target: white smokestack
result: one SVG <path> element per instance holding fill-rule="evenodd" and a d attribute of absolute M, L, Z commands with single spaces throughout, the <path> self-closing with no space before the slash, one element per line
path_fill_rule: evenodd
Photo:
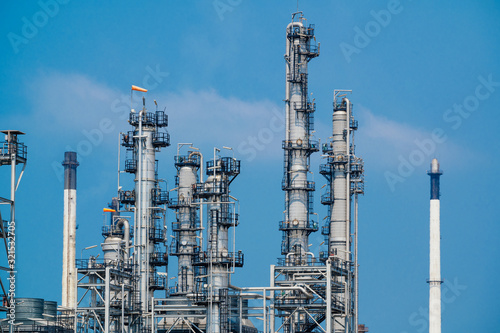
<path fill-rule="evenodd" d="M 63 263 L 62 286 L 62 307 L 74 308 L 76 300 L 76 278 L 75 256 L 76 216 L 76 169 L 78 165 L 76 152 L 65 152 L 65 159 L 63 163 L 65 176 L 64 183 L 64 210 L 63 249 Z"/>
<path fill-rule="evenodd" d="M 440 256 L 440 221 L 439 178 L 442 173 L 439 169 L 439 164 L 437 159 L 433 159 L 431 165 L 431 171 L 427 173 L 430 175 L 431 182 L 430 211 L 430 252 L 429 289 L 429 333 L 441 333 L 441 287 Z"/>

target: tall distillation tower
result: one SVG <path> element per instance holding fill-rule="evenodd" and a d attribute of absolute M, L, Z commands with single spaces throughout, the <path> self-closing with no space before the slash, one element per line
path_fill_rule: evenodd
<path fill-rule="evenodd" d="M 282 188 L 285 193 L 285 203 L 284 220 L 280 222 L 280 228 L 283 232 L 283 236 L 281 253 L 291 260 L 298 262 L 306 259 L 308 251 L 308 237 L 310 233 L 317 230 L 317 223 L 311 221 L 313 192 L 315 188 L 314 182 L 307 179 L 310 171 L 310 154 L 319 150 L 317 141 L 311 140 L 311 133 L 313 129 L 315 104 L 308 99 L 308 62 L 319 55 L 319 50 L 315 43 L 314 25 L 305 26 L 305 19 L 301 12 L 292 14 L 292 22 L 287 26 L 286 33 L 287 38 L 285 59 L 286 63 L 286 116 L 285 139 L 282 145 L 284 152 L 284 173 L 282 183 Z"/>
<path fill-rule="evenodd" d="M 158 176 L 158 165 L 155 154 L 162 148 L 170 145 L 170 138 L 168 133 L 160 130 L 168 126 L 168 118 L 164 111 L 149 112 L 144 106 L 140 112 L 130 112 L 129 122 L 135 129 L 124 135 L 122 144 L 131 154 L 131 158 L 125 161 L 125 171 L 135 175 L 134 205 L 134 266 L 137 270 L 138 280 L 138 296 L 143 312 L 147 312 L 149 308 L 149 303 L 155 291 L 165 289 L 165 278 L 157 274 L 159 267 L 167 265 L 168 259 L 166 248 L 166 233 L 165 210 L 164 205 L 168 203 L 168 192 L 162 190 Z M 143 106 L 145 102 L 143 97 Z"/>
<path fill-rule="evenodd" d="M 115 202 L 114 207 L 126 207 L 119 213 L 134 212 L 134 224 L 130 223 L 131 218 L 120 214 L 113 214 L 111 224 L 103 227 L 104 242 L 102 246 L 104 258 L 91 257 L 85 260 L 77 260 L 78 274 L 78 288 L 84 290 L 77 302 L 75 324 L 77 332 L 128 332 L 133 333 L 142 332 L 152 326 L 152 320 L 149 315 L 155 290 L 166 290 L 166 269 L 168 258 L 166 247 L 166 227 L 165 216 L 168 193 L 161 185 L 162 181 L 158 176 L 158 162 L 155 155 L 163 147 L 170 146 L 170 137 L 166 131 L 162 131 L 167 125 L 167 117 L 164 111 L 151 112 L 146 109 L 143 97 L 143 108 L 138 112 L 132 110 L 129 116 L 129 122 L 134 129 L 122 135 L 121 145 L 126 147 L 128 157 L 125 161 L 124 171 L 134 175 L 135 189 L 126 191 L 119 188 L 119 204 Z"/>
<path fill-rule="evenodd" d="M 207 178 L 205 182 L 198 183 L 194 188 L 194 196 L 198 201 L 200 205 L 206 205 L 207 220 L 206 245 L 206 251 L 202 251 L 198 248 L 193 258 L 193 265 L 198 267 L 196 281 L 196 304 L 207 306 L 207 321 L 206 332 L 215 333 L 227 333 L 231 331 L 229 290 L 230 286 L 230 274 L 234 272 L 234 267 L 242 267 L 244 258 L 241 251 L 235 252 L 235 238 L 230 236 L 229 229 L 238 225 L 238 219 L 235 198 L 230 195 L 229 186 L 240 172 L 240 161 L 229 157 L 218 157 L 216 153 L 218 149 L 214 148 L 214 160 L 207 161 L 206 170 Z"/>
<path fill-rule="evenodd" d="M 324 295 L 327 283 L 325 269 L 309 249 L 309 234 L 318 230 L 318 223 L 311 220 L 315 183 L 307 179 L 310 172 L 310 155 L 318 150 L 318 142 L 311 139 L 314 120 L 315 103 L 308 98 L 308 62 L 319 55 L 319 49 L 315 42 L 314 25 L 306 26 L 302 12 L 292 13 L 292 22 L 286 27 L 286 84 L 285 139 L 282 145 L 284 152 L 284 173 L 281 187 L 285 193 L 285 203 L 284 220 L 280 222 L 280 228 L 283 232 L 281 253 L 285 256 L 279 259 L 276 266 L 271 265 L 271 290 L 276 290 L 273 296 L 270 327 L 274 332 L 275 316 L 281 318 L 282 323 L 279 329 L 286 333 L 299 332 L 308 332 L 319 327 L 324 318 L 326 301 Z M 322 292 L 313 292 L 314 287 Z"/>
<path fill-rule="evenodd" d="M 199 215 L 199 206 L 194 203 L 193 196 L 193 189 L 198 182 L 198 171 L 200 167 L 201 154 L 196 151 L 190 151 L 185 155 L 179 154 L 179 148 L 175 159 L 175 166 L 177 170 L 177 174 L 175 180 L 177 192 L 177 199 L 172 198 L 169 204 L 169 208 L 176 210 L 176 221 L 172 223 L 172 231 L 175 235 L 170 247 L 170 255 L 178 256 L 178 281 L 176 289 L 172 293 L 180 295 L 192 294 L 195 288 L 193 256 L 199 247 L 198 239 L 200 239 L 199 233 L 201 229 Z"/>
<path fill-rule="evenodd" d="M 352 113 L 352 104 L 345 94 L 351 91 L 336 90 L 334 94 L 332 126 L 333 128 L 331 140 L 322 147 L 327 163 L 320 166 L 320 172 L 328 181 L 328 188 L 321 200 L 323 204 L 328 206 L 328 212 L 327 221 L 322 232 L 325 236 L 327 251 L 319 253 L 322 260 L 334 261 L 344 269 L 340 273 L 333 273 L 333 278 L 337 283 L 332 295 L 335 308 L 333 312 L 333 327 L 336 332 L 355 332 L 357 328 L 357 219 L 358 194 L 364 194 L 364 175 L 363 160 L 355 155 L 354 132 L 359 126 Z M 354 207 L 354 233 L 352 229 L 352 211 Z M 354 236 L 354 245 L 351 237 Z"/>

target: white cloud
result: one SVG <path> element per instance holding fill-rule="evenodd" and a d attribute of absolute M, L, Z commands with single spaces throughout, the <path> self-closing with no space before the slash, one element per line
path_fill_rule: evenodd
<path fill-rule="evenodd" d="M 246 162 L 253 161 L 282 160 L 281 144 L 284 134 L 284 107 L 268 100 L 247 101 L 234 97 L 224 97 L 214 90 L 195 91 L 183 91 L 179 93 L 163 92 L 157 89 L 146 94 L 148 106 L 153 109 L 153 99 L 157 100 L 160 107 L 166 106 L 169 119 L 168 131 L 171 135 L 171 142 L 174 148 L 177 142 L 191 142 L 205 151 L 211 151 L 212 147 L 230 146 L 235 150 L 236 156 Z M 33 111 L 29 116 L 31 121 L 35 126 L 29 130 L 41 138 L 47 135 L 46 130 L 51 129 L 50 137 L 66 135 L 65 141 L 74 147 L 88 138 L 84 133 L 99 128 L 100 121 L 105 118 L 112 122 L 113 131 L 104 135 L 100 149 L 116 149 L 116 136 L 119 131 L 130 130 L 127 121 L 127 94 L 80 74 L 53 73 L 39 75 L 30 86 L 30 94 L 33 104 Z M 408 159 L 412 152 L 419 149 L 417 142 L 422 142 L 432 138 L 432 130 L 423 130 L 376 115 L 368 109 L 358 104 L 354 114 L 359 119 L 360 127 L 356 135 L 357 154 L 363 157 L 373 167 L 388 169 L 399 166 L 401 156 Z M 434 157 L 443 157 L 457 161 L 463 156 L 472 154 L 447 140 L 443 143 L 438 143 L 425 153 L 428 160 Z M 316 136 L 324 141 L 331 133 L 331 124 L 318 122 Z M 121 105 L 123 111 L 118 113 L 115 105 Z"/>
<path fill-rule="evenodd" d="M 284 131 L 284 112 L 282 107 L 268 100 L 247 101 L 234 97 L 222 96 L 214 90 L 192 91 L 183 91 L 179 93 L 163 92 L 158 88 L 146 94 L 148 109 L 154 110 L 153 98 L 157 101 L 161 110 L 165 105 L 169 120 L 168 131 L 171 135 L 171 142 L 173 147 L 179 142 L 191 142 L 205 151 L 211 151 L 214 146 L 220 147 L 225 146 L 233 147 L 236 156 L 245 161 L 273 158 L 281 161 L 281 142 Z M 47 141 L 56 139 L 59 146 L 55 149 L 70 147 L 78 152 L 79 148 L 89 147 L 87 142 L 91 141 L 89 132 L 95 133 L 103 119 L 109 119 L 114 130 L 102 134 L 102 139 L 96 135 L 91 143 L 92 153 L 103 150 L 116 150 L 116 137 L 119 131 L 126 131 L 131 129 L 127 122 L 130 102 L 127 91 L 120 91 L 81 74 L 66 74 L 58 72 L 40 73 L 28 86 L 28 95 L 33 106 L 30 114 L 24 116 L 26 123 L 32 125 L 24 128 L 31 136 Z"/>
<path fill-rule="evenodd" d="M 246 101 L 233 97 L 223 97 L 213 90 L 196 92 L 186 91 L 179 94 L 169 93 L 164 96 L 169 116 L 169 126 L 174 142 L 190 142 L 208 149 L 215 145 L 219 146 L 223 145 L 233 147 L 241 159 L 265 158 L 275 156 L 275 152 L 281 148 L 280 142 L 284 133 L 283 116 L 283 110 L 273 102 L 267 100 L 257 101 Z"/>
<path fill-rule="evenodd" d="M 35 78 L 29 86 L 28 96 L 31 98 L 33 107 L 33 116 L 39 124 L 50 125 L 51 129 L 56 131 L 60 130 L 79 131 L 92 128 L 104 117 L 109 116 L 110 107 L 114 99 L 119 98 L 119 92 L 86 76 L 79 74 L 65 74 L 57 72 L 51 72 L 42 74 Z"/>
<path fill-rule="evenodd" d="M 408 161 L 416 167 L 427 168 L 432 158 L 436 157 L 445 159 L 450 163 L 455 163 L 459 164 L 464 158 L 464 154 L 473 154 L 468 148 L 459 146 L 452 142 L 450 138 L 450 134 L 443 129 L 437 126 L 432 127 L 426 130 L 413 127 L 407 124 L 397 122 L 375 114 L 367 108 L 359 105 L 356 111 L 356 116 L 359 120 L 359 128 L 356 140 L 358 148 L 358 155 L 362 155 L 371 166 L 388 170 L 395 170 L 401 163 L 402 158 Z M 420 163 L 419 157 L 424 157 L 424 162 Z M 435 133 L 440 133 L 437 137 Z"/>

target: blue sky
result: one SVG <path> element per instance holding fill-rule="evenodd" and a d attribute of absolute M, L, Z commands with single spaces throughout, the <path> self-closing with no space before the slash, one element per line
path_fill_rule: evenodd
<path fill-rule="evenodd" d="M 153 108 L 153 99 L 167 109 L 172 143 L 193 142 L 208 158 L 215 147 L 230 146 L 242 163 L 242 173 L 233 183 L 232 194 L 240 200 L 241 222 L 237 229 L 237 247 L 245 252 L 245 266 L 234 275 L 233 283 L 244 287 L 269 285 L 269 267 L 279 257 L 281 237 L 278 226 L 283 210 L 281 141 L 285 134 L 279 130 L 284 109 L 285 83 L 285 30 L 297 1 L 218 1 L 227 6 L 218 10 L 212 1 L 79 2 L 66 0 L 47 7 L 43 1 L 20 4 L 6 1 L 1 4 L 0 41 L 0 116 L 2 129 L 18 129 L 27 133 L 23 140 L 29 147 L 28 165 L 17 195 L 18 296 L 60 300 L 62 237 L 63 185 L 57 168 L 67 148 L 79 151 L 77 256 L 84 247 L 101 243 L 102 210 L 116 193 L 117 145 L 118 132 L 130 129 L 123 116 L 131 85 L 148 86 L 148 107 Z M 357 153 L 365 159 L 366 193 L 360 200 L 360 321 L 370 327 L 370 332 L 423 332 L 427 330 L 425 315 L 428 298 L 428 248 L 429 180 L 426 174 L 431 158 L 438 157 L 443 170 L 441 212 L 443 299 L 443 331 L 494 331 L 500 323 L 500 288 L 495 278 L 500 273 L 499 248 L 500 227 L 496 207 L 500 164 L 497 122 L 500 103 L 500 4 L 496 1 L 381 1 L 361 2 L 341 1 L 299 1 L 308 22 L 316 25 L 316 36 L 321 45 L 321 55 L 310 62 L 309 83 L 317 104 L 315 136 L 323 141 L 330 135 L 333 89 L 353 89 L 351 97 L 360 126 L 356 137 Z M 173 163 L 174 145 L 160 153 L 160 176 L 173 184 L 175 173 Z M 310 159 L 317 187 L 315 209 L 321 221 L 327 209 L 318 202 L 324 180 L 318 172 L 322 157 L 317 153 Z M 9 168 L 0 168 L 1 196 L 8 196 Z M 323 238 L 320 234 L 309 237 L 316 253 Z M 172 270 L 177 259 L 170 258 Z M 97 248 L 85 254 L 98 254 Z"/>

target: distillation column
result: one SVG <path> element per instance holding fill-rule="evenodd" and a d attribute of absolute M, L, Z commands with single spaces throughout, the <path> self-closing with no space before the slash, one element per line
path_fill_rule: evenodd
<path fill-rule="evenodd" d="M 165 221 L 161 222 L 165 210 L 164 205 L 168 203 L 168 192 L 161 189 L 157 173 L 156 153 L 162 148 L 170 145 L 170 138 L 167 132 L 160 132 L 160 129 L 168 125 L 167 117 L 163 111 L 148 112 L 145 106 L 138 113 L 132 110 L 130 114 L 129 122 L 135 129 L 122 136 L 122 146 L 126 146 L 133 157 L 125 161 L 125 171 L 135 175 L 135 191 L 120 192 L 121 203 L 130 203 L 135 207 L 134 240 L 134 266 L 137 270 L 138 280 L 136 295 L 144 313 L 149 311 L 149 304 L 155 290 L 165 289 L 165 278 L 158 277 L 157 270 L 158 266 L 166 266 L 168 261 L 165 245 Z M 143 97 L 143 106 L 145 102 Z"/>
<path fill-rule="evenodd" d="M 308 180 L 310 154 L 318 150 L 317 142 L 311 140 L 311 133 L 313 125 L 313 114 L 316 105 L 308 100 L 308 62 L 319 55 L 318 47 L 315 45 L 314 26 L 305 27 L 304 23 L 305 19 L 300 12 L 292 14 L 292 22 L 287 26 L 286 33 L 287 38 L 285 59 L 286 63 L 286 128 L 285 139 L 282 146 L 284 150 L 284 174 L 281 188 L 285 191 L 285 206 L 284 219 L 280 224 L 280 228 L 283 232 L 282 255 L 293 255 L 294 260 L 303 260 L 308 250 L 308 237 L 310 233 L 317 230 L 317 224 L 309 220 L 312 213 L 312 197 L 314 189 L 314 182 Z"/>
<path fill-rule="evenodd" d="M 230 274 L 233 273 L 235 267 L 243 267 L 243 256 L 242 251 L 234 252 L 234 244 L 230 244 L 229 228 L 237 226 L 238 220 L 234 201 L 230 201 L 229 186 L 240 172 L 240 161 L 233 158 L 223 157 L 207 162 L 207 175 L 209 176 L 205 182 L 197 184 L 195 188 L 195 197 L 203 200 L 207 207 L 207 251 L 198 253 L 194 257 L 194 265 L 202 266 L 205 278 L 197 280 L 197 288 L 196 293 L 199 299 L 198 303 L 207 304 L 207 332 L 216 333 L 226 333 L 230 332 L 229 309 L 229 294 Z"/>
<path fill-rule="evenodd" d="M 431 163 L 431 169 L 428 173 L 430 177 L 430 234 L 430 262 L 429 291 L 429 333 L 441 333 L 441 285 L 440 254 L 440 177 L 442 173 L 439 169 L 439 164 L 438 160 L 434 158 Z"/>
<path fill-rule="evenodd" d="M 177 215 L 176 222 L 172 223 L 172 230 L 175 235 L 170 248 L 170 254 L 178 257 L 178 281 L 176 294 L 191 294 L 194 290 L 194 277 L 195 275 L 192 256 L 198 247 L 198 234 L 200 227 L 198 212 L 198 207 L 193 200 L 193 189 L 198 181 L 198 170 L 200 166 L 201 153 L 189 151 L 187 155 L 179 155 L 175 156 L 175 166 L 177 170 L 176 182 L 177 190 L 177 200 L 171 200 L 169 204 L 169 208 L 175 209 Z"/>
<path fill-rule="evenodd" d="M 77 175 L 76 170 L 79 165 L 76 152 L 65 152 L 65 158 L 62 164 L 64 167 L 64 207 L 63 246 L 63 262 L 62 285 L 62 306 L 66 308 L 74 308 L 76 301 L 76 284 L 77 280 L 75 263 L 76 239 L 76 193 Z"/>
<path fill-rule="evenodd" d="M 351 210 L 352 196 L 354 195 L 356 211 L 358 194 L 364 194 L 364 177 L 363 160 L 355 156 L 354 132 L 357 128 L 357 122 L 352 115 L 352 106 L 350 100 L 345 97 L 344 91 L 334 91 L 334 106 L 332 122 L 332 136 L 330 141 L 323 145 L 323 151 L 328 163 L 320 165 L 320 172 L 328 181 L 327 193 L 322 196 L 322 204 L 328 206 L 328 219 L 322 233 L 326 236 L 327 251 L 319 255 L 324 260 L 329 260 L 344 268 L 337 272 L 332 272 L 333 278 L 341 287 L 332 289 L 333 297 L 333 303 L 338 305 L 332 313 L 334 318 L 333 325 L 335 332 L 355 332 L 357 319 L 357 274 L 357 247 L 352 248 L 351 229 Z M 355 240 L 357 246 L 357 234 L 354 234 Z M 353 216 L 357 217 L 357 210 Z"/>
<path fill-rule="evenodd" d="M 333 129 L 331 145 L 331 157 L 333 157 L 332 172 L 333 172 L 332 183 L 330 189 L 333 193 L 333 201 L 331 206 L 330 225 L 329 251 L 345 261 L 350 261 L 350 243 L 349 245 L 351 215 L 350 208 L 350 172 L 349 167 L 350 153 L 348 146 L 350 128 L 348 124 L 348 117 L 351 105 L 348 99 L 344 98 L 339 106 L 335 107 L 333 115 Z"/>

